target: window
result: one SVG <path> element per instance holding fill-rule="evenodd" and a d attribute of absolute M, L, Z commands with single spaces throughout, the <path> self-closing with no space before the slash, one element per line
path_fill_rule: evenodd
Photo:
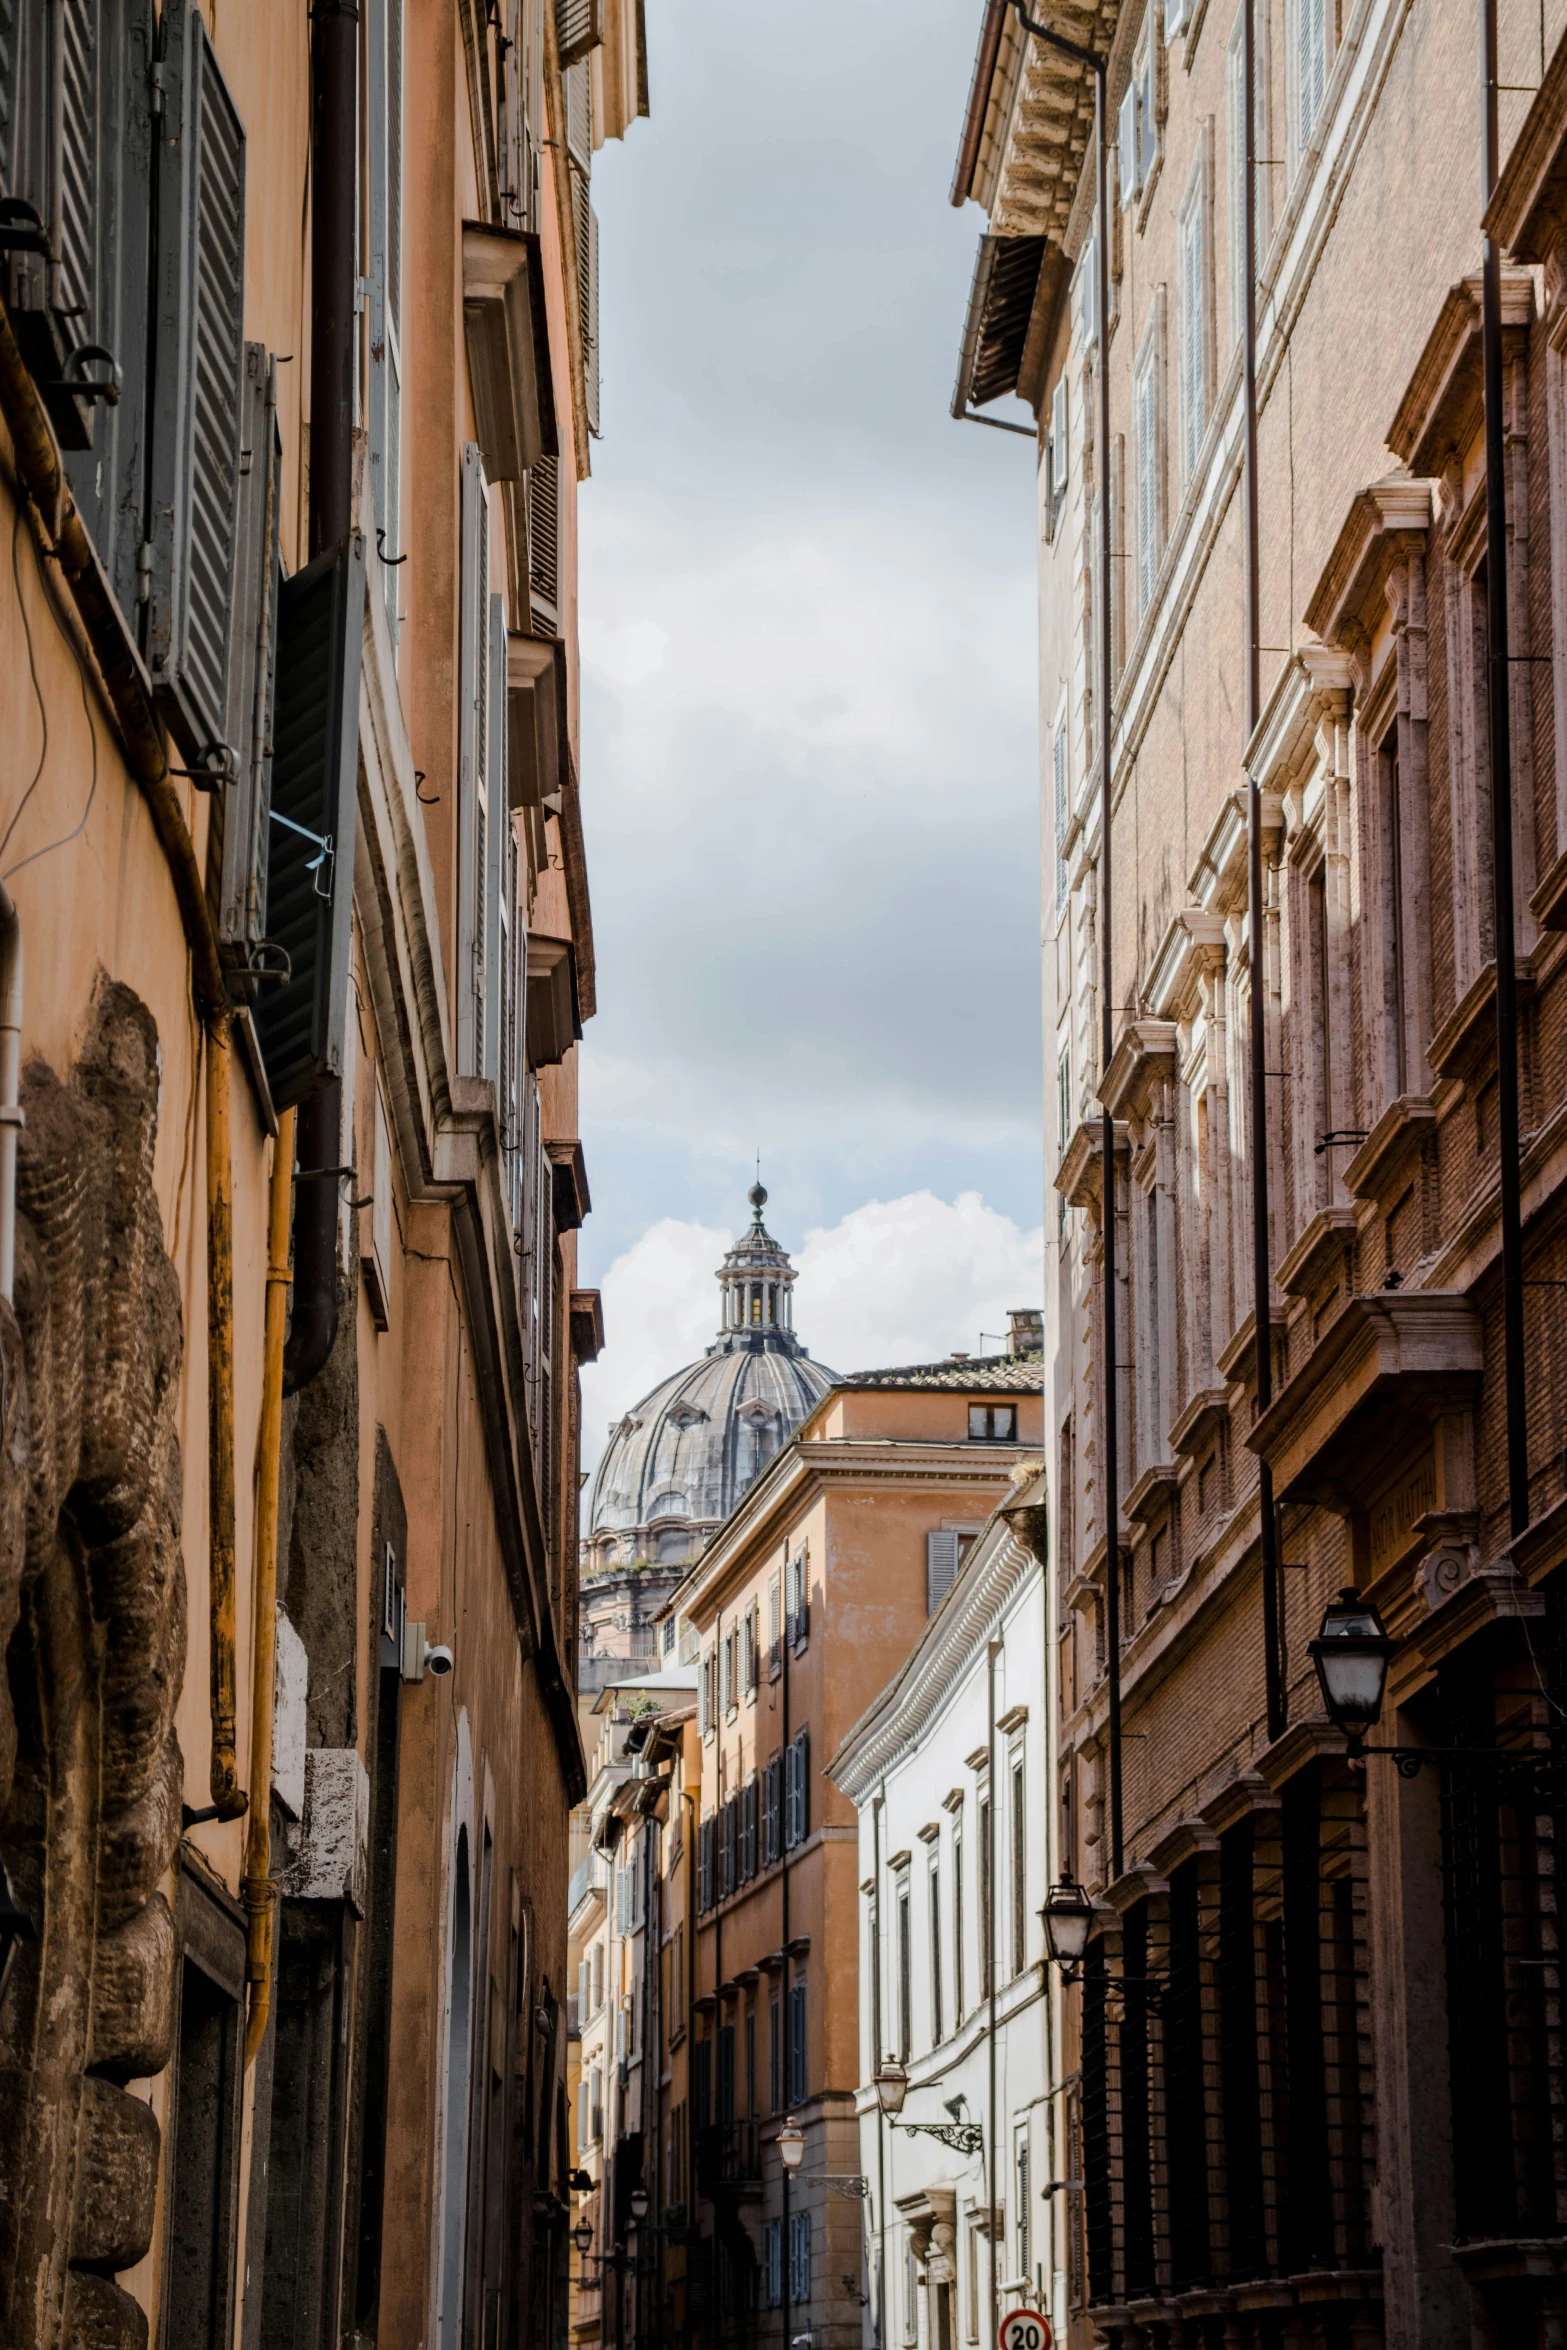
<path fill-rule="evenodd" d="M 1023 1972 L 1027 1962 L 1027 1861 L 1024 1759 L 1020 1756 L 1013 1762 L 1011 1776 L 1012 1883 L 1012 1970 L 1015 1975 Z"/>
<path fill-rule="evenodd" d="M 1299 159 L 1304 160 L 1322 106 L 1327 72 L 1327 35 L 1326 0 L 1297 0 L 1297 132 Z"/>
<path fill-rule="evenodd" d="M 798 2108 L 807 2099 L 807 1983 L 802 1979 L 795 1982 L 789 1990 L 788 2102 L 791 2108 Z"/>
<path fill-rule="evenodd" d="M 811 2215 L 807 2212 L 790 2213 L 789 2228 L 789 2287 L 791 2304 L 798 2308 L 808 2305 L 812 2295 L 812 2234 Z"/>
<path fill-rule="evenodd" d="M 734 1891 L 738 1880 L 738 1798 L 732 1795 L 723 1804 L 720 1815 L 719 1897 L 724 1899 Z"/>
<path fill-rule="evenodd" d="M 775 1573 L 770 1577 L 768 1591 L 768 1669 L 770 1678 L 776 1678 L 781 1671 L 781 1647 L 780 1636 L 781 1614 L 781 1592 L 779 1575 Z"/>
<path fill-rule="evenodd" d="M 1247 0 L 1241 0 L 1227 45 L 1227 132 L 1228 142 L 1230 330 L 1232 343 L 1240 341 L 1244 328 L 1245 271 L 1244 264 L 1245 136 L 1244 52 Z M 1255 13 L 1254 154 L 1258 160 L 1253 177 L 1255 196 L 1255 251 L 1259 267 L 1269 238 L 1269 120 L 1267 54 L 1267 10 L 1259 8 Z"/>
<path fill-rule="evenodd" d="M 1052 748 L 1054 807 L 1055 882 L 1055 908 L 1059 915 L 1067 894 L 1068 868 L 1065 847 L 1070 820 L 1068 742 L 1064 719 L 1056 728 Z"/>
<path fill-rule="evenodd" d="M 972 1405 L 968 1406 L 968 1432 L 970 1441 L 1013 1442 L 1017 1441 L 1017 1407 L 1013 1405 Z"/>
<path fill-rule="evenodd" d="M 809 1747 L 809 1731 L 803 1729 L 784 1752 L 784 1843 L 786 1849 L 793 1849 L 805 1841 L 809 1833 L 808 1757 Z"/>
<path fill-rule="evenodd" d="M 896 1908 L 898 2031 L 899 2057 L 906 2065 L 912 2054 L 912 1951 L 910 1894 L 906 1879 L 898 1886 Z"/>
<path fill-rule="evenodd" d="M 762 2294 L 764 2307 L 775 2308 L 782 2306 L 782 2219 L 772 2219 L 764 2222 L 762 2271 Z"/>
<path fill-rule="evenodd" d="M 938 2046 L 945 2037 L 943 2003 L 940 1874 L 938 1861 L 932 1859 L 929 1871 L 929 1929 L 931 2020 L 931 2046 Z"/>
<path fill-rule="evenodd" d="M 756 2017 L 754 2006 L 747 2010 L 744 2021 L 744 2079 L 745 2111 L 747 2118 L 755 2119 L 757 2112 L 756 2036 Z"/>
<path fill-rule="evenodd" d="M 699 1729 L 702 1736 L 707 1737 L 713 1731 L 715 1710 L 714 1698 L 715 1652 L 710 1649 L 702 1655 L 699 1682 Z"/>
<path fill-rule="evenodd" d="M 714 1872 L 715 1820 L 710 1817 L 700 1822 L 698 1830 L 697 1871 L 697 1904 L 699 1912 L 706 1912 L 714 1906 Z"/>
<path fill-rule="evenodd" d="M 1324 858 L 1307 884 L 1307 925 L 1311 972 L 1316 1055 L 1315 1083 L 1317 1140 L 1333 1128 L 1333 1057 L 1331 949 L 1327 901 L 1327 870 Z M 1331 1153 L 1323 1154 L 1331 1171 Z"/>
<path fill-rule="evenodd" d="M 1161 50 L 1151 37 L 1151 26 L 1145 25 L 1131 81 L 1121 103 L 1118 126 L 1119 192 L 1122 207 L 1131 207 L 1150 186 L 1159 157 L 1159 133 L 1157 76 Z"/>
<path fill-rule="evenodd" d="M 963 1848 L 961 1836 L 955 1831 L 952 1844 L 953 1974 L 954 2026 L 961 2025 L 965 2011 L 964 1933 L 965 1929 L 964 1904 Z"/>
<path fill-rule="evenodd" d="M 1053 539 L 1066 494 L 1069 478 L 1069 405 L 1068 378 L 1064 368 L 1054 387 L 1051 402 L 1051 419 L 1046 436 L 1045 459 L 1045 508 L 1044 527 L 1047 541 Z"/>
<path fill-rule="evenodd" d="M 1165 0 L 1164 15 L 1164 34 L 1167 43 L 1172 42 L 1187 30 L 1192 14 L 1192 0 Z"/>
<path fill-rule="evenodd" d="M 917 2272 L 911 2232 L 905 2231 L 903 2238 L 904 2257 L 903 2310 L 903 2339 L 906 2345 L 916 2344 L 918 2337 L 918 2291 Z"/>
<path fill-rule="evenodd" d="M 1015 2275 L 1027 2279 L 1031 2269 L 1030 2150 L 1027 2124 L 1017 2130 L 1014 2143 L 1015 2243 Z"/>
<path fill-rule="evenodd" d="M 749 1882 L 758 1872 L 758 1782 L 754 1772 L 741 1792 L 739 1867 L 740 1882 Z"/>
<path fill-rule="evenodd" d="M 785 1589 L 785 1631 L 791 1646 L 797 1651 L 805 1644 L 808 1633 L 807 1565 L 808 1553 L 803 1544 L 787 1563 Z"/>
<path fill-rule="evenodd" d="M 746 1613 L 742 1625 L 743 1671 L 742 1675 L 744 1691 L 753 1696 L 759 1682 L 758 1636 L 758 1615 L 754 1605 Z"/>
<path fill-rule="evenodd" d="M 783 1770 L 783 1757 L 776 1755 L 765 1764 L 762 1775 L 761 1832 L 760 1866 L 769 1867 L 778 1861 L 781 1850 L 781 1813 Z"/>
<path fill-rule="evenodd" d="M 1084 353 L 1090 351 L 1096 342 L 1098 329 L 1098 250 L 1096 213 L 1090 219 L 1078 261 L 1074 290 L 1075 311 L 1079 343 Z"/>
<path fill-rule="evenodd" d="M 956 1578 L 961 1561 L 961 1543 L 959 1534 L 954 1529 L 942 1528 L 927 1532 L 927 1614 L 932 1617 L 941 1605 Z"/>
<path fill-rule="evenodd" d="M 992 1979 L 991 1969 L 992 1955 L 991 1942 L 993 1911 L 992 1894 L 991 1809 L 988 1794 L 981 1799 L 978 1810 L 979 1872 L 979 1896 L 980 1900 L 979 1933 L 981 1966 L 980 1995 L 982 1999 L 988 1996 Z"/>
<path fill-rule="evenodd" d="M 1378 755 L 1383 844 L 1382 875 L 1384 996 L 1388 1029 L 1387 1079 L 1392 1099 L 1407 1091 L 1407 1036 L 1408 1024 L 1404 832 L 1398 739 L 1396 726 L 1385 738 Z"/>
<path fill-rule="evenodd" d="M 1162 437 L 1162 301 L 1156 294 L 1153 313 L 1136 366 L 1133 389 L 1136 499 L 1136 556 L 1139 614 L 1146 613 L 1153 600 L 1162 550 L 1164 475 Z"/>
<path fill-rule="evenodd" d="M 1207 425 L 1209 404 L 1209 247 L 1210 243 L 1209 142 L 1204 131 L 1178 224 L 1178 337 L 1179 343 L 1181 464 L 1182 482 L 1189 484 L 1197 474 Z"/>
<path fill-rule="evenodd" d="M 780 1999 L 774 1995 L 769 2004 L 768 2058 L 769 2112 L 777 2113 L 782 2107 L 782 2012 Z"/>
<path fill-rule="evenodd" d="M 716 2120 L 720 2127 L 730 2127 L 735 2119 L 735 2032 L 732 2024 L 725 2024 L 720 2027 L 717 2037 L 717 2070 L 716 2079 L 717 2101 Z"/>

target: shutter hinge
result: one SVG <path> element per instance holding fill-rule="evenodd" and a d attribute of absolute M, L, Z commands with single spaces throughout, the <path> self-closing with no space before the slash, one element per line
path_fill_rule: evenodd
<path fill-rule="evenodd" d="M 137 550 L 136 565 L 137 579 L 136 600 L 139 605 L 150 601 L 153 554 L 152 542 L 143 539 Z"/>
<path fill-rule="evenodd" d="M 364 312 L 372 287 L 372 279 L 367 276 L 360 276 L 355 279 L 355 316 L 360 315 Z"/>
<path fill-rule="evenodd" d="M 161 117 L 164 110 L 165 66 L 163 62 L 154 62 L 150 70 L 151 112 L 154 118 Z"/>

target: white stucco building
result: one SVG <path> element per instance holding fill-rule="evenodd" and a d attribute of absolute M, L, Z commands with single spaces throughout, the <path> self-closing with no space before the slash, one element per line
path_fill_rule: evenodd
<path fill-rule="evenodd" d="M 1012 1493 L 966 1550 L 951 1590 L 902 1670 L 856 1726 L 828 1768 L 858 1810 L 861 1897 L 860 2122 L 867 2275 L 865 2341 L 897 2350 L 960 2350 L 994 2341 L 994 2312 L 1026 2303 L 1064 2320 L 1064 2278 L 1055 2275 L 1049 2189 L 1070 2174 L 1055 2137 L 1051 2019 L 1040 1917 L 1050 1868 L 1050 1671 L 1044 1571 L 1045 1480 L 1037 1461 L 1020 1464 Z M 883 2115 L 874 2083 L 885 2058 L 907 2068 L 907 2089 L 897 2118 Z M 987 1939 L 995 1954 L 994 1982 L 987 1980 Z"/>

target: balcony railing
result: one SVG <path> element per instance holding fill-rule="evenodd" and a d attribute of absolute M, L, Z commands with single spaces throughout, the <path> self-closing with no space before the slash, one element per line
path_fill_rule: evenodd
<path fill-rule="evenodd" d="M 720 2195 L 759 2190 L 762 2182 L 760 2126 L 754 2121 L 710 2125 L 697 2134 L 697 2174 L 699 2194 L 710 2199 Z"/>
<path fill-rule="evenodd" d="M 572 1872 L 568 1889 L 568 1915 L 572 1913 L 591 1890 L 604 1890 L 607 1879 L 606 1864 L 602 1855 L 590 1850 Z"/>

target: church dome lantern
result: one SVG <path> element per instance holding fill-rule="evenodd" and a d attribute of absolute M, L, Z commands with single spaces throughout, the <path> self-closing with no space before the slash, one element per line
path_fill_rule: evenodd
<path fill-rule="evenodd" d="M 834 1381 L 835 1374 L 812 1359 L 794 1330 L 794 1266 L 762 1221 L 768 1194 L 758 1181 L 749 1194 L 751 1221 L 717 1267 L 720 1307 L 718 1334 L 699 1360 L 672 1374 L 614 1424 L 592 1483 L 583 1544 L 583 1619 L 585 1643 L 590 1644 L 595 1592 L 628 1575 L 662 1575 L 672 1584 L 707 1543 Z"/>

